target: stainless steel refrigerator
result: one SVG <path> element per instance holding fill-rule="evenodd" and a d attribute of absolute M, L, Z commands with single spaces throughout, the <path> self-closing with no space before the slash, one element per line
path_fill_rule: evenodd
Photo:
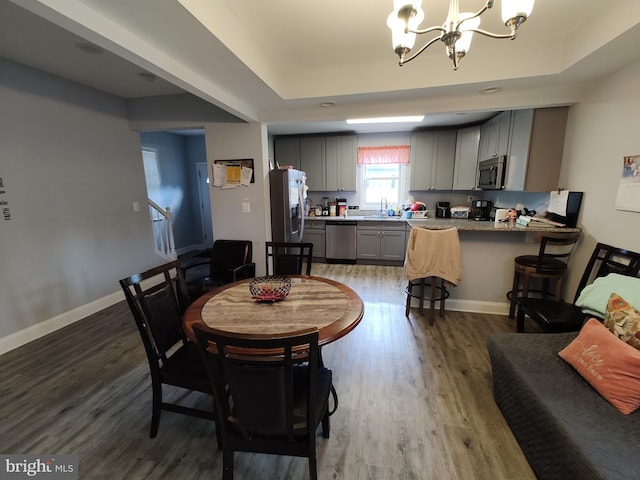
<path fill-rule="evenodd" d="M 304 172 L 292 169 L 278 169 L 269 172 L 271 212 L 272 242 L 302 242 L 304 237 L 304 224 L 306 200 L 306 177 Z"/>

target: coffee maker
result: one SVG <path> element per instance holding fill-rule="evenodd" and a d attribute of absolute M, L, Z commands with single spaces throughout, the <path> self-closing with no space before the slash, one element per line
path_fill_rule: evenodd
<path fill-rule="evenodd" d="M 492 207 L 492 202 L 487 200 L 474 200 L 472 207 L 473 212 L 472 214 L 474 219 L 480 221 L 486 221 L 490 220 L 490 216 Z"/>

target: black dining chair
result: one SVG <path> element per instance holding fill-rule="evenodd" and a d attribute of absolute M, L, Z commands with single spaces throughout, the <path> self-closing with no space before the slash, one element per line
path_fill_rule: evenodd
<path fill-rule="evenodd" d="M 219 239 L 214 242 L 209 257 L 199 262 L 193 262 L 183 265 L 183 271 L 186 281 L 189 297 L 193 301 L 204 293 L 214 288 L 243 279 L 255 277 L 255 264 L 252 260 L 252 240 L 235 240 Z M 203 275 L 198 275 L 203 265 L 208 265 L 208 272 Z"/>
<path fill-rule="evenodd" d="M 329 438 L 329 417 L 327 408 L 332 379 L 332 371 L 319 365 L 318 340 L 318 330 L 314 328 L 276 336 L 263 335 L 257 336 L 224 332 L 196 324 L 194 330 L 213 390 L 220 443 L 223 453 L 223 480 L 233 479 L 235 452 L 248 452 L 308 457 L 309 478 L 313 480 L 317 479 L 316 441 L 316 430 L 322 423 L 323 438 Z"/>
<path fill-rule="evenodd" d="M 214 412 L 163 401 L 163 385 L 211 394 L 212 390 L 207 374 L 196 345 L 187 339 L 182 328 L 182 315 L 189 303 L 179 259 L 120 280 L 120 283 L 142 339 L 150 370 L 152 389 L 152 416 L 150 437 L 154 438 L 157 434 L 162 410 L 208 419 L 215 420 Z"/>
<path fill-rule="evenodd" d="M 632 251 L 615 247 L 599 242 L 594 249 L 581 278 L 577 288 L 573 303 L 568 303 L 561 300 L 546 298 L 530 298 L 520 297 L 516 299 L 517 308 L 516 323 L 516 332 L 524 332 L 525 315 L 541 326 L 544 332 L 549 333 L 580 330 L 585 321 L 590 315 L 586 314 L 575 304 L 583 289 L 597 278 L 613 273 L 631 276 L 637 276 L 640 269 L 640 254 Z"/>
<path fill-rule="evenodd" d="M 313 251 L 313 243 L 307 242 L 278 242 L 266 241 L 266 275 L 300 275 L 302 274 L 311 275 L 311 271 Z"/>

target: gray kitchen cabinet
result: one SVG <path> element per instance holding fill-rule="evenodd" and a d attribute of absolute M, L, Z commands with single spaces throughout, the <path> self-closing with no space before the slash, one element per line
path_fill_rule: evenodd
<path fill-rule="evenodd" d="M 274 138 L 274 152 L 275 160 L 280 166 L 291 165 L 296 169 L 300 169 L 300 146 L 299 137 L 295 136 L 283 136 Z"/>
<path fill-rule="evenodd" d="M 481 126 L 478 159 L 480 161 L 486 160 L 496 156 L 508 155 L 511 130 L 512 116 L 513 111 L 504 111 Z"/>
<path fill-rule="evenodd" d="M 326 145 L 324 136 L 312 136 L 308 137 L 299 137 L 300 147 L 300 169 L 306 173 L 306 179 L 307 185 L 311 191 L 326 191 Z"/>
<path fill-rule="evenodd" d="M 325 258 L 325 221 L 317 221 L 307 220 L 305 224 L 304 241 L 313 243 L 313 257 L 322 259 Z"/>
<path fill-rule="evenodd" d="M 559 178 L 563 153 L 568 107 L 555 107 L 549 108 L 520 110 L 514 111 L 510 150 L 507 161 L 505 183 L 505 190 L 520 191 L 542 192 L 554 190 L 559 187 Z"/>
<path fill-rule="evenodd" d="M 456 130 L 446 131 L 416 132 L 411 135 L 411 159 L 410 190 L 451 190 L 453 186 L 453 178 L 455 158 L 456 136 Z"/>
<path fill-rule="evenodd" d="M 358 222 L 357 233 L 357 258 L 361 260 L 372 260 L 386 262 L 393 264 L 397 264 L 404 261 L 406 245 L 406 224 L 403 222 L 395 222 L 391 223 L 383 221 L 381 222 Z"/>
<path fill-rule="evenodd" d="M 480 136 L 480 126 L 476 126 L 457 130 L 453 185 L 453 190 L 475 190 L 477 185 L 476 181 L 478 166 L 478 156 Z"/>
<path fill-rule="evenodd" d="M 327 136 L 325 140 L 326 148 L 326 191 L 356 191 L 356 185 L 357 144 L 357 135 L 348 135 L 346 136 Z"/>

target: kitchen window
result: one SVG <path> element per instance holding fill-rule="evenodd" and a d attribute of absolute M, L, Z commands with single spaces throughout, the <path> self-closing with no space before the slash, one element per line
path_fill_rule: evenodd
<path fill-rule="evenodd" d="M 406 174 L 408 170 L 407 166 L 409 162 L 409 145 L 386 147 L 360 147 L 358 154 L 358 163 L 361 169 L 361 184 L 359 189 L 362 193 L 360 200 L 360 208 L 378 210 L 386 203 L 388 208 L 401 205 L 405 198 L 407 191 L 405 185 Z"/>

